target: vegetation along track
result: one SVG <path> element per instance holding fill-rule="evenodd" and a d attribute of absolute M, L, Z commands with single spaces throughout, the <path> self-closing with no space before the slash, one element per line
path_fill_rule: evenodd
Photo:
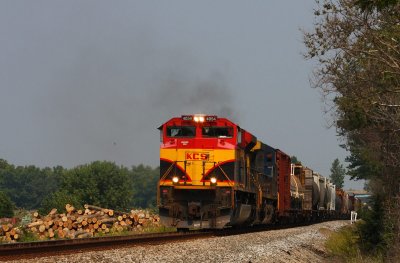
<path fill-rule="evenodd" d="M 298 223 L 294 224 L 261 226 L 256 226 L 244 228 L 229 228 L 221 230 L 204 230 L 181 232 L 172 232 L 117 236 L 112 236 L 76 239 L 69 239 L 45 241 L 29 242 L 5 244 L 0 245 L 0 261 L 21 259 L 26 258 L 52 256 L 62 254 L 69 254 L 79 252 L 94 250 L 103 250 L 121 247 L 121 246 L 142 245 L 151 245 L 179 241 L 217 236 L 227 236 L 255 232 L 280 229 L 309 225 L 312 223 Z"/>

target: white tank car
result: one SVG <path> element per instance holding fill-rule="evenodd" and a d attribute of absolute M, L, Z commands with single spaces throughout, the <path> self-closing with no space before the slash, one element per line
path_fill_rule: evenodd
<path fill-rule="evenodd" d="M 320 205 L 320 186 L 319 179 L 320 175 L 316 173 L 313 173 L 313 194 L 312 192 L 313 200 L 313 210 L 318 210 Z"/>
<path fill-rule="evenodd" d="M 325 176 L 319 175 L 320 194 L 320 195 L 320 199 L 319 210 L 326 210 L 327 208 L 327 185 Z"/>
<path fill-rule="evenodd" d="M 334 184 L 328 179 L 327 180 L 327 210 L 331 211 L 335 211 L 335 206 L 336 192 L 336 188 Z"/>

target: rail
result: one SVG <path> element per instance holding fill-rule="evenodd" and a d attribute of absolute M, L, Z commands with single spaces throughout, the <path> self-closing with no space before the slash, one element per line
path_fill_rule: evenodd
<path fill-rule="evenodd" d="M 0 244 L 0 261 L 41 256 L 55 255 L 62 253 L 87 250 L 96 249 L 105 249 L 117 246 L 126 246 L 144 244 L 155 244 L 174 241 L 197 238 L 208 237 L 215 235 L 213 231 L 204 231 L 173 232 L 129 235 L 123 236 L 114 236 L 98 237 L 75 239 L 67 239 L 16 243 Z"/>

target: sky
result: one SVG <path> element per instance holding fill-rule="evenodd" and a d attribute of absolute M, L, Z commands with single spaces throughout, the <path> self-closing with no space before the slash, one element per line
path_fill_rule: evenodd
<path fill-rule="evenodd" d="M 309 81 L 316 63 L 303 59 L 304 49 L 301 30 L 311 30 L 314 22 L 313 14 L 314 0 L 292 1 L 258 1 L 210 0 L 196 1 L 178 0 L 160 1 L 46 0 L 2 0 L 0 6 L 0 158 L 17 165 L 35 165 L 40 167 L 61 165 L 68 168 L 98 160 L 109 160 L 127 166 L 143 164 L 155 167 L 159 164 L 159 126 L 172 117 L 194 113 L 207 113 L 229 118 L 264 142 L 298 158 L 303 164 L 328 177 L 332 163 L 336 157 L 343 163 L 348 153 L 338 146 L 343 143 L 337 136 L 334 128 L 328 129 L 331 122 L 330 115 L 324 114 L 324 103 L 318 90 L 311 88 Z M 346 181 L 345 188 L 363 188 L 363 183 Z"/>

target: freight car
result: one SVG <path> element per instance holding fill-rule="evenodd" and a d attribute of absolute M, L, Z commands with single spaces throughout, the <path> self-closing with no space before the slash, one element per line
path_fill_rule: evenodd
<path fill-rule="evenodd" d="M 181 229 L 194 228 L 222 228 L 230 226 L 238 226 L 302 220 L 319 220 L 324 218 L 347 214 L 347 210 L 338 205 L 335 186 L 326 178 L 299 164 L 291 164 L 290 156 L 284 152 L 260 141 L 252 134 L 226 118 L 220 118 L 214 115 L 185 115 L 171 119 L 159 127 L 161 140 L 160 153 L 160 178 L 158 183 L 157 200 L 161 221 L 164 225 L 173 226 Z M 338 195 L 343 199 L 346 195 Z"/>

